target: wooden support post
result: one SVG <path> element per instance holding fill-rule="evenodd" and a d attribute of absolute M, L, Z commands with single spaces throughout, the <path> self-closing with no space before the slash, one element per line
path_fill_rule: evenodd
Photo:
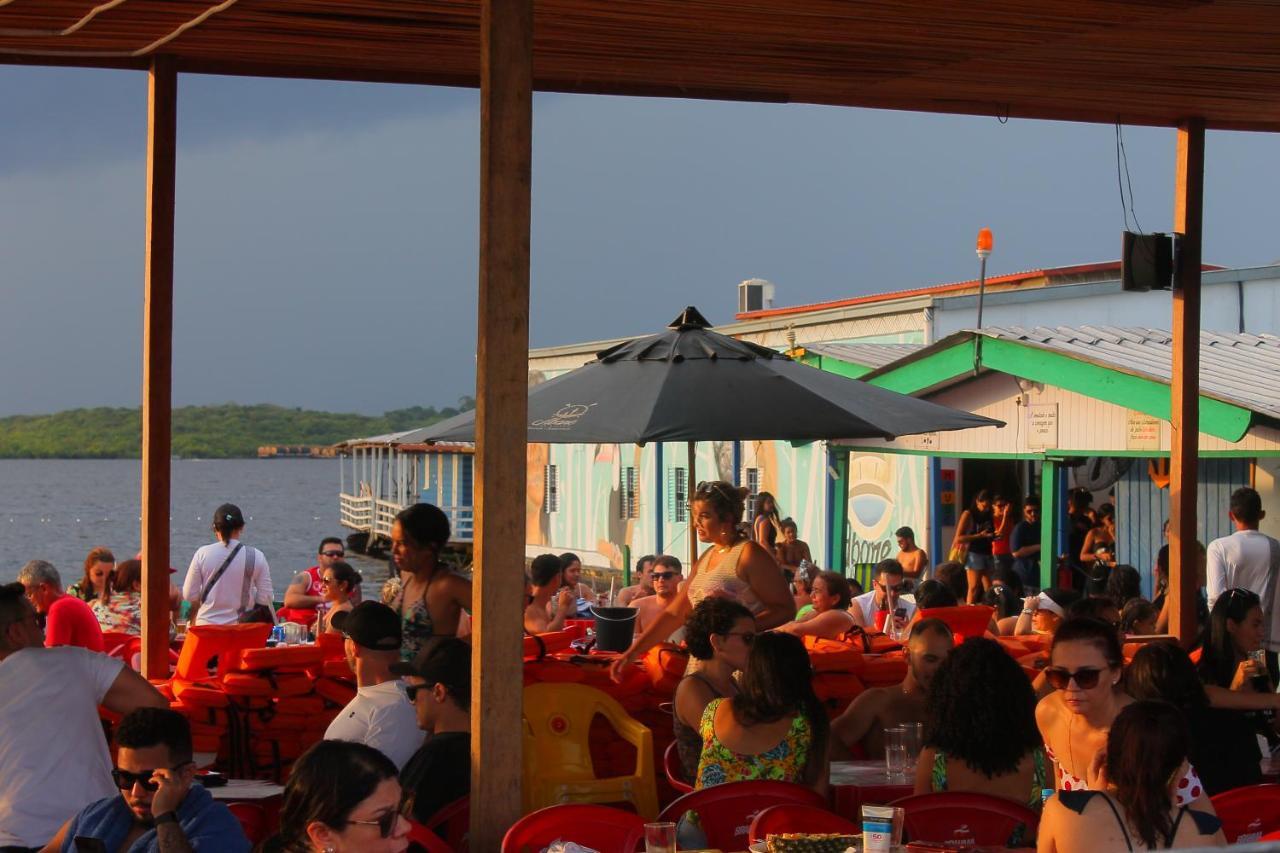
<path fill-rule="evenodd" d="M 481 99 L 480 232 L 474 508 L 475 580 L 473 591 L 474 612 L 470 847 L 474 850 L 499 850 L 504 833 L 522 814 L 522 630 L 523 590 L 518 577 L 524 562 L 527 424 L 532 114 L 532 0 L 483 0 L 481 12 Z"/>
<path fill-rule="evenodd" d="M 1058 484 L 1062 474 L 1060 463 L 1053 459 L 1045 459 L 1042 464 L 1040 527 L 1041 538 L 1040 565 L 1040 589 L 1046 589 L 1057 586 L 1057 537 L 1060 513 Z"/>
<path fill-rule="evenodd" d="M 169 648 L 170 482 L 172 369 L 173 278 L 175 191 L 177 74 L 169 57 L 154 58 L 149 74 L 145 275 L 144 298 L 142 416 L 141 536 L 143 569 L 142 672 L 148 679 L 169 677 Z"/>
<path fill-rule="evenodd" d="M 1191 119 L 1178 127 L 1174 208 L 1174 231 L 1182 235 L 1176 260 L 1172 304 L 1171 449 L 1170 479 L 1169 592 L 1171 598 L 1170 631 L 1186 644 L 1196 633 L 1197 559 L 1197 508 L 1199 419 L 1198 414 L 1200 349 L 1202 212 L 1205 127 L 1203 119 Z"/>

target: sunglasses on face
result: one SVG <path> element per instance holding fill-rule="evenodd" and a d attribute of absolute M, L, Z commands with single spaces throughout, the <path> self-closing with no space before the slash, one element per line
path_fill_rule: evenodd
<path fill-rule="evenodd" d="M 415 703 L 420 691 L 429 691 L 435 686 L 432 684 L 409 684 L 405 685 L 406 696 L 411 703 Z"/>
<path fill-rule="evenodd" d="M 876 586 L 883 591 L 886 592 L 900 593 L 904 590 L 905 584 L 901 582 L 892 586 L 888 586 L 880 582 L 876 582 Z"/>
<path fill-rule="evenodd" d="M 672 571 L 665 572 L 654 572 L 652 576 L 654 580 L 668 580 L 680 577 L 680 573 Z"/>
<path fill-rule="evenodd" d="M 141 784 L 144 790 L 154 792 L 159 789 L 159 784 L 151 779 L 157 770 L 145 770 L 138 772 L 132 772 L 113 767 L 111 774 L 114 782 L 120 790 L 130 790 L 137 784 Z M 176 770 L 184 766 L 184 763 L 167 769 Z"/>
<path fill-rule="evenodd" d="M 325 551 L 320 553 L 323 556 L 331 558 L 340 558 L 344 557 L 344 551 Z"/>
<path fill-rule="evenodd" d="M 1067 688 L 1070 681 L 1074 680 L 1077 686 L 1083 690 L 1088 690 L 1098 686 L 1102 670 L 1097 668 L 1082 668 L 1075 671 L 1070 671 L 1060 667 L 1049 667 L 1044 670 L 1047 681 L 1054 689 L 1063 690 Z"/>
<path fill-rule="evenodd" d="M 371 820 L 363 819 L 348 819 L 347 824 L 377 826 L 380 837 L 384 839 L 390 837 L 395 827 L 399 815 L 397 811 L 393 810 L 389 810 L 384 812 L 376 818 Z"/>

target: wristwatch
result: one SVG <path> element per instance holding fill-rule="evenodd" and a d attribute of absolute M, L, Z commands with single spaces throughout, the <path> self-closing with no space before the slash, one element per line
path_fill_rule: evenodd
<path fill-rule="evenodd" d="M 158 826 L 170 823 L 178 824 L 179 820 L 175 811 L 169 811 L 153 818 L 153 822 L 155 826 Z"/>

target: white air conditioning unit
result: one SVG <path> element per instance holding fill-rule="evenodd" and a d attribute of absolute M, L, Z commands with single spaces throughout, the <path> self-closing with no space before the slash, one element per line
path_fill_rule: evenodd
<path fill-rule="evenodd" d="M 752 278 L 741 282 L 738 286 L 738 314 L 771 309 L 774 303 L 775 288 L 774 284 L 764 279 Z"/>

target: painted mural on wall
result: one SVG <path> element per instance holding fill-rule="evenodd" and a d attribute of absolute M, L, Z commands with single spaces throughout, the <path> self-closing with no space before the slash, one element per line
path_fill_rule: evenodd
<path fill-rule="evenodd" d="M 849 530 L 846 545 L 846 558 L 849 565 L 873 563 L 893 557 L 897 552 L 895 532 L 899 527 L 908 526 L 914 530 L 917 542 L 926 543 L 928 539 L 927 461 L 922 457 L 888 454 L 854 452 L 849 456 L 848 522 Z"/>

